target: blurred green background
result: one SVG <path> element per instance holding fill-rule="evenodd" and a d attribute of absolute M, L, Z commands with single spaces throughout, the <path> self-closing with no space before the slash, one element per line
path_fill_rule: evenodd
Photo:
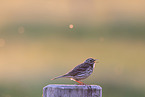
<path fill-rule="evenodd" d="M 78 84 L 68 79 L 60 79 L 51 81 L 52 78 L 65 73 L 72 69 L 75 66 L 81 63 L 88 58 L 91 57 L 99 59 L 99 63 L 97 63 L 93 74 L 87 79 L 82 82 L 88 84 L 96 84 L 102 86 L 103 90 L 103 97 L 145 97 L 145 49 L 145 1 L 143 0 L 104 0 L 34 0 L 1 0 L 0 3 L 0 97 L 41 97 L 43 87 L 49 84 Z M 71 24 L 75 25 L 72 29 L 68 27 Z"/>

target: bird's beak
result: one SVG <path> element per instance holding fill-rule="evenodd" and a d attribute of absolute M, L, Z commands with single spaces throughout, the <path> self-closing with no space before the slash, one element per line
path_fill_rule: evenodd
<path fill-rule="evenodd" d="M 93 62 L 97 63 L 99 62 L 97 60 L 99 59 L 94 59 L 96 60 Z M 98 62 L 96 62 L 96 61 L 97 61 Z"/>

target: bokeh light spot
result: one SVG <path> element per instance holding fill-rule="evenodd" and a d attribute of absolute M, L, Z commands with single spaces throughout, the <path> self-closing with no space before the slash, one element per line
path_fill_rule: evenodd
<path fill-rule="evenodd" d="M 74 27 L 73 24 L 70 24 L 69 27 L 70 28 L 72 29 Z"/>
<path fill-rule="evenodd" d="M 22 26 L 18 28 L 18 33 L 20 33 L 20 34 L 24 33 L 24 27 Z"/>
<path fill-rule="evenodd" d="M 100 37 L 99 40 L 100 42 L 104 42 L 105 41 L 104 37 Z"/>

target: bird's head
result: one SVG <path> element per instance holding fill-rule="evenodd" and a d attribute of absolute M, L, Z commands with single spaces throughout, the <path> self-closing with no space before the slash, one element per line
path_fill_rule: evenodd
<path fill-rule="evenodd" d="M 89 58 L 83 63 L 85 63 L 94 64 L 97 59 Z"/>

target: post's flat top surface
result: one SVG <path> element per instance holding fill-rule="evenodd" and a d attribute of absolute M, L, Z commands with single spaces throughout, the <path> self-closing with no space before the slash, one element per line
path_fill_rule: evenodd
<path fill-rule="evenodd" d="M 93 89 L 103 90 L 102 89 L 102 87 L 98 85 L 75 85 L 61 84 L 51 84 L 44 87 L 45 88 L 49 88 L 47 87 L 55 88 L 68 89 L 88 89 L 89 87 Z"/>

